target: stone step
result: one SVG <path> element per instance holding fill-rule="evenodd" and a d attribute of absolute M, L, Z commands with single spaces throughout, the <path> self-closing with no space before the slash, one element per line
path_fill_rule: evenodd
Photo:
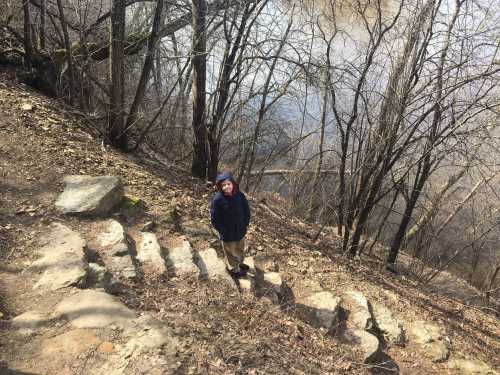
<path fill-rule="evenodd" d="M 70 286 L 84 286 L 86 281 L 88 268 L 85 252 L 86 242 L 80 234 L 59 223 L 55 223 L 51 225 L 50 231 L 42 240 L 43 246 L 39 251 L 41 258 L 32 263 L 30 267 L 31 270 L 43 274 L 33 288 L 43 291 L 51 290 L 51 291 Z"/>
<path fill-rule="evenodd" d="M 195 263 L 198 267 L 200 271 L 200 277 L 208 279 L 217 279 L 225 281 L 235 288 L 236 286 L 231 276 L 227 272 L 225 263 L 222 259 L 218 257 L 216 250 L 212 248 L 209 248 L 198 252 L 194 252 L 194 257 Z"/>
<path fill-rule="evenodd" d="M 97 234 L 97 240 L 99 248 L 98 254 L 99 253 L 106 268 L 110 271 L 112 275 L 128 279 L 134 279 L 138 276 L 130 252 L 130 247 L 123 227 L 118 221 L 111 219 L 106 222 L 103 231 Z"/>
<path fill-rule="evenodd" d="M 198 277 L 200 272 L 199 268 L 196 265 L 193 260 L 193 250 L 189 242 L 182 238 L 177 238 L 174 242 L 173 240 L 174 245 L 167 249 L 167 253 L 166 257 L 167 265 L 169 273 L 175 276 L 194 276 Z"/>
<path fill-rule="evenodd" d="M 139 232 L 139 240 L 137 244 L 137 254 L 136 258 L 141 262 L 143 269 L 157 273 L 162 274 L 167 272 L 167 267 L 164 260 L 163 256 L 163 252 L 155 234 L 151 232 Z"/>

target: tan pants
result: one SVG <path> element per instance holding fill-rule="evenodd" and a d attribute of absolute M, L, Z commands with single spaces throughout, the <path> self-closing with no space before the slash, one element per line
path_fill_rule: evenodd
<path fill-rule="evenodd" d="M 243 263 L 244 257 L 244 251 L 245 243 L 243 239 L 239 241 L 235 241 L 227 242 L 222 241 L 223 248 L 225 256 L 226 267 L 230 270 L 239 271 L 239 264 Z"/>

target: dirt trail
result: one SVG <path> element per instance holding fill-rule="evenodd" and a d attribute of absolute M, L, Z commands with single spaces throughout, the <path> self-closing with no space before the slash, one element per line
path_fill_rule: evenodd
<path fill-rule="evenodd" d="M 212 192 L 210 188 L 189 177 L 180 167 L 167 169 L 148 159 L 116 153 L 82 130 L 79 120 L 63 110 L 60 104 L 14 82 L 12 72 L 0 71 L 0 310 L 0 374 L 87 374 L 101 363 L 107 363 L 114 348 L 122 344 L 120 336 L 112 330 L 75 330 L 62 321 L 47 321 L 36 334 L 28 336 L 18 335 L 9 323 L 10 319 L 34 308 L 48 312 L 61 300 L 64 290 L 41 296 L 31 289 L 36 281 L 26 269 L 37 256 L 39 242 L 52 222 L 60 222 L 81 233 L 91 244 L 97 225 L 94 221 L 61 216 L 54 208 L 54 201 L 63 188 L 62 178 L 68 174 L 113 175 L 123 177 L 126 195 L 142 198 L 143 206 L 136 214 L 114 216 L 133 233 L 148 221 L 163 222 L 168 209 L 175 202 L 183 218 L 208 223 L 207 204 Z M 454 374 L 447 363 L 433 363 L 411 342 L 405 348 L 388 345 L 384 348 L 387 363 L 373 367 L 361 364 L 353 349 L 320 330 L 316 329 L 298 319 L 290 306 L 277 306 L 266 300 L 228 290 L 216 282 L 203 282 L 194 278 L 178 279 L 145 273 L 139 281 L 124 281 L 125 291 L 118 296 L 124 304 L 140 313 L 147 312 L 170 328 L 183 345 L 176 354 L 156 352 L 127 367 L 123 373 L 234 374 L 353 374 L 363 373 Z M 340 295 L 347 289 L 354 288 L 364 293 L 368 299 L 388 307 L 406 323 L 423 319 L 443 326 L 449 338 L 453 356 L 464 356 L 482 360 L 495 368 L 500 368 L 500 326 L 498 318 L 421 289 L 410 280 L 385 273 L 366 260 L 349 262 L 334 252 L 339 245 L 334 237 L 326 236 L 313 245 L 306 234 L 314 229 L 288 218 L 275 216 L 251 199 L 254 220 L 247 236 L 251 254 L 269 254 L 280 266 L 280 274 L 291 288 L 306 277 Z M 159 239 L 166 242 L 177 233 L 167 224 L 158 226 L 156 233 Z M 192 241 L 195 248 L 201 249 L 209 245 L 209 240 Z"/>

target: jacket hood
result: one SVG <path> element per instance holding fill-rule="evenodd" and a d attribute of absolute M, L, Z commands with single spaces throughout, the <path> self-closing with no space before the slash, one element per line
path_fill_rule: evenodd
<path fill-rule="evenodd" d="M 229 180 L 235 183 L 234 178 L 231 172 L 224 172 L 220 174 L 216 177 L 216 183 L 218 184 L 225 180 Z"/>
<path fill-rule="evenodd" d="M 226 180 L 230 180 L 233 184 L 234 186 L 233 195 L 239 191 L 239 186 L 234 179 L 234 178 L 231 172 L 223 172 L 216 177 L 216 186 L 218 191 L 222 192 L 221 183 Z"/>

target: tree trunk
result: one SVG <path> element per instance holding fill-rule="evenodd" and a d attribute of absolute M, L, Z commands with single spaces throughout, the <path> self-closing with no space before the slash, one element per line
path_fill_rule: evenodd
<path fill-rule="evenodd" d="M 158 42 L 158 34 L 161 24 L 163 5 L 164 1 L 159 0 L 156 6 L 152 28 L 152 30 L 149 36 L 147 50 L 139 82 L 137 88 L 133 103 L 132 103 L 126 123 L 126 129 L 128 130 L 136 124 L 139 106 L 143 99 L 146 91 L 146 87 L 149 80 L 150 74 L 153 67 L 154 59 L 154 52 Z"/>
<path fill-rule="evenodd" d="M 29 0 L 24 0 L 23 4 L 24 20 L 24 49 L 25 51 L 24 62 L 27 69 L 31 69 L 32 65 L 33 53 L 33 46 L 31 36 L 31 18 Z"/>
<path fill-rule="evenodd" d="M 74 104 L 75 96 L 75 88 L 74 90 L 75 78 L 72 57 L 71 46 L 66 20 L 64 14 L 63 6 L 61 0 L 57 0 L 57 4 L 59 13 L 59 17 L 63 33 L 65 49 L 67 63 L 68 65 L 68 76 L 69 98 L 69 102 L 72 106 Z"/>
<path fill-rule="evenodd" d="M 323 162 L 323 153 L 325 133 L 326 123 L 326 110 L 328 103 L 328 90 L 329 78 L 327 73 L 324 82 L 325 86 L 323 96 L 323 106 L 321 114 L 320 125 L 320 137 L 318 151 L 318 159 L 315 172 L 313 178 L 311 187 L 312 186 L 308 209 L 306 216 L 308 220 L 312 220 L 313 213 L 314 209 L 315 201 L 318 197 L 316 190 L 318 186 Z"/>
<path fill-rule="evenodd" d="M 125 25 L 125 8 L 126 0 L 113 0 L 112 5 L 110 42 L 111 48 L 110 71 L 111 80 L 110 95 L 110 104 L 109 115 L 108 134 L 109 140 L 112 145 L 123 150 L 127 150 L 127 138 L 124 126 L 124 47 Z"/>
<path fill-rule="evenodd" d="M 206 11 L 207 9 L 205 0 L 192 0 L 193 46 L 193 55 L 192 59 L 193 73 L 193 83 L 192 87 L 193 101 L 193 113 L 192 124 L 194 136 L 193 147 L 193 159 L 191 168 L 191 172 L 194 177 L 205 179 L 207 176 L 208 158 L 207 151 L 207 132 L 205 112 L 206 98 L 206 24 Z"/>
<path fill-rule="evenodd" d="M 45 35 L 46 23 L 46 0 L 41 0 L 40 3 L 40 25 L 39 29 L 40 47 L 41 50 L 44 50 L 46 46 L 46 39 Z"/>

